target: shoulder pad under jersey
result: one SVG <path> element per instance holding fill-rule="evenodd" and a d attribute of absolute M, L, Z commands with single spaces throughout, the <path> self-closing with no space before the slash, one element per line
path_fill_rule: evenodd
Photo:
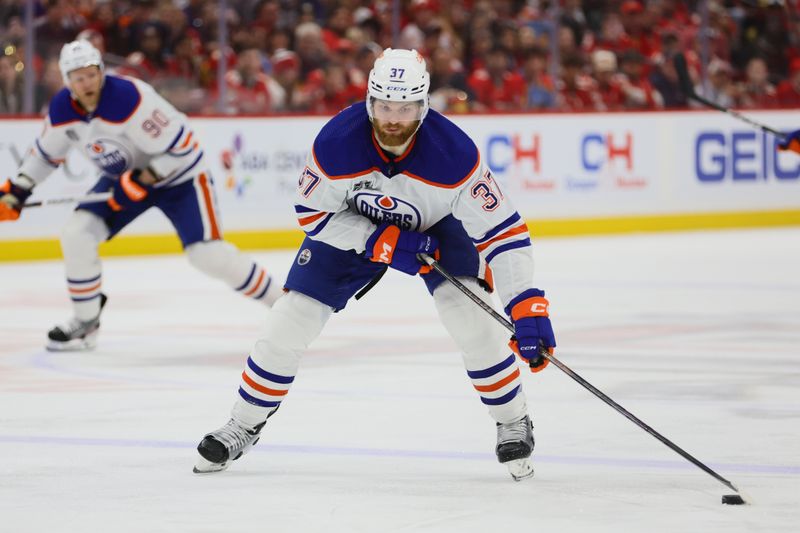
<path fill-rule="evenodd" d="M 369 170 L 374 165 L 369 156 L 375 150 L 371 143 L 371 127 L 364 103 L 360 102 L 344 109 L 325 124 L 315 139 L 312 150 L 314 159 L 317 165 L 324 174 L 331 178 L 335 178 L 361 174 Z"/>
<path fill-rule="evenodd" d="M 418 133 L 414 150 L 417 151 L 408 168 L 408 172 L 425 181 L 441 187 L 452 188 L 461 184 L 473 174 L 479 163 L 479 152 L 475 144 L 469 136 L 451 121 L 436 111 L 430 110 Z"/>
<path fill-rule="evenodd" d="M 106 75 L 104 85 L 102 89 L 100 101 L 94 116 L 99 117 L 108 122 L 121 123 L 127 121 L 133 114 L 141 103 L 142 96 L 135 84 L 131 80 L 110 75 Z"/>
<path fill-rule="evenodd" d="M 62 88 L 50 101 L 48 112 L 52 126 L 59 126 L 76 121 L 84 120 L 85 114 L 77 108 L 71 97 L 70 92 L 67 88 Z"/>

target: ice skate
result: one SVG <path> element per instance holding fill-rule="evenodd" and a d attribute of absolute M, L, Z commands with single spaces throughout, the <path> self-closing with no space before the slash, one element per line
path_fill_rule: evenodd
<path fill-rule="evenodd" d="M 499 462 L 506 465 L 515 482 L 533 476 L 534 472 L 530 457 L 534 447 L 533 427 L 528 415 L 517 421 L 503 424 L 497 422 L 497 443 L 496 452 Z"/>
<path fill-rule="evenodd" d="M 48 332 L 48 342 L 46 349 L 50 351 L 83 351 L 95 349 L 100 322 L 99 323 L 99 315 L 95 318 L 87 321 L 83 321 L 74 316 L 67 324 L 56 326 Z M 102 292 L 100 295 L 100 310 L 101 312 L 108 298 Z"/>
<path fill-rule="evenodd" d="M 253 427 L 246 426 L 231 418 L 222 428 L 205 435 L 197 448 L 200 457 L 193 469 L 194 473 L 210 473 L 217 472 L 227 469 L 231 461 L 238 459 L 258 442 L 265 421 Z"/>

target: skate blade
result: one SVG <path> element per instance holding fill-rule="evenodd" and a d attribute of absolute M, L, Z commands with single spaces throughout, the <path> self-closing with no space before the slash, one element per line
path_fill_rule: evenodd
<path fill-rule="evenodd" d="M 520 481 L 534 476 L 534 471 L 531 460 L 528 458 L 522 458 L 504 463 L 507 467 L 510 474 L 515 481 Z"/>
<path fill-rule="evenodd" d="M 90 335 L 83 339 L 75 339 L 65 342 L 61 342 L 49 340 L 45 348 L 49 351 L 57 352 L 74 351 L 88 351 L 93 350 L 96 346 L 96 335 Z"/>
<path fill-rule="evenodd" d="M 223 471 L 227 469 L 231 461 L 227 461 L 224 463 L 217 463 L 211 462 L 207 460 L 201 456 L 198 456 L 197 462 L 193 468 L 193 472 L 196 474 L 206 474 L 218 472 Z"/>

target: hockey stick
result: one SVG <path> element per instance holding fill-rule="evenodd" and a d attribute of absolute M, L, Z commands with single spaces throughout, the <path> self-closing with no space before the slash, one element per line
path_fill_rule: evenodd
<path fill-rule="evenodd" d="M 681 53 L 676 53 L 673 58 L 674 66 L 679 79 L 679 85 L 688 98 L 692 99 L 711 108 L 716 109 L 759 129 L 775 136 L 782 141 L 786 139 L 785 134 L 770 127 L 758 122 L 727 107 L 720 105 L 701 96 L 696 93 L 689 75 L 685 56 Z"/>
<path fill-rule="evenodd" d="M 542 347 L 540 353 L 571 378 L 632 422 L 690 462 L 711 476 L 724 485 L 737 493 L 736 495 L 724 495 L 721 503 L 730 504 L 744 504 L 752 501 L 749 496 L 745 499 L 742 492 L 738 487 L 665 437 L 617 403 L 604 393 L 595 387 Z M 513 335 L 515 331 L 513 324 L 497 312 L 467 287 L 449 273 L 433 258 L 425 254 L 418 254 L 419 259 L 430 266 L 490 315 Z"/>
<path fill-rule="evenodd" d="M 79 197 L 65 197 L 44 199 L 23 204 L 24 208 L 49 206 L 50 205 L 57 205 L 73 203 L 89 203 L 102 202 L 106 201 L 112 197 L 112 192 L 105 192 L 103 193 L 92 193 Z"/>

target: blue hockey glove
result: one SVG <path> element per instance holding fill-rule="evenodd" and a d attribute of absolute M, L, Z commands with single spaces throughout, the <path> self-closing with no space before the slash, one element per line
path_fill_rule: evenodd
<path fill-rule="evenodd" d="M 435 237 L 418 232 L 404 231 L 393 225 L 385 223 L 379 226 L 367 240 L 366 245 L 365 256 L 372 261 L 386 264 L 409 275 L 424 274 L 430 272 L 431 267 L 420 263 L 416 254 L 424 253 L 438 258 L 438 242 Z"/>
<path fill-rule="evenodd" d="M 795 130 L 787 135 L 784 140 L 778 143 L 778 149 L 781 151 L 793 151 L 800 154 L 800 130 Z"/>
<path fill-rule="evenodd" d="M 538 372 L 542 370 L 549 364 L 549 360 L 543 355 L 542 350 L 553 354 L 556 344 L 553 331 L 548 312 L 549 302 L 544 296 L 544 292 L 537 289 L 528 289 L 513 299 L 505 308 L 506 314 L 510 316 L 515 328 L 515 334 L 511 339 L 509 345 L 514 352 L 528 363 L 532 372 Z"/>
<path fill-rule="evenodd" d="M 112 188 L 113 196 L 108 201 L 108 203 L 114 211 L 120 211 L 144 200 L 149 194 L 152 189 L 152 186 L 145 185 L 138 180 L 142 170 L 134 169 L 123 173 L 119 178 Z"/>
<path fill-rule="evenodd" d="M 31 190 L 19 186 L 15 184 L 9 179 L 0 186 L 0 221 L 13 221 L 18 219 L 26 199 L 31 195 Z"/>

